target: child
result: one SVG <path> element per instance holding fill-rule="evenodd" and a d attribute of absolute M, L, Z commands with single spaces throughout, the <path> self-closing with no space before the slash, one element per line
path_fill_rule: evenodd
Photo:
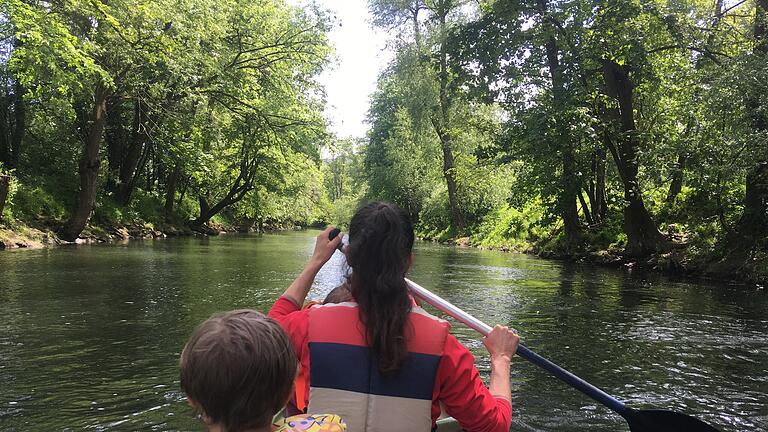
<path fill-rule="evenodd" d="M 273 422 L 274 415 L 282 410 L 293 391 L 293 381 L 297 373 L 298 361 L 287 336 L 276 322 L 253 310 L 236 310 L 213 316 L 197 327 L 184 348 L 180 362 L 180 382 L 189 402 L 199 413 L 210 432 L 270 432 L 313 431 L 340 432 L 346 430 L 346 424 L 336 415 L 302 415 Z"/>
<path fill-rule="evenodd" d="M 323 300 L 322 304 L 327 304 L 349 302 L 354 300 L 351 293 L 348 281 L 336 287 L 328 293 L 324 300 Z"/>

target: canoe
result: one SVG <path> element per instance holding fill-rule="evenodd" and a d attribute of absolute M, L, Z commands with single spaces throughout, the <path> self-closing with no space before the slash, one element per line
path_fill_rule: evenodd
<path fill-rule="evenodd" d="M 437 421 L 437 425 L 436 432 L 462 432 L 463 430 L 455 419 L 451 417 L 445 417 L 447 418 L 442 418 Z"/>

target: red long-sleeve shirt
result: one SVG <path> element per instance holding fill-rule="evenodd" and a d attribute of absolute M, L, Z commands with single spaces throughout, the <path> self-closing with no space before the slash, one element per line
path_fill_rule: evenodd
<path fill-rule="evenodd" d="M 440 403 L 445 407 L 446 412 L 457 420 L 467 432 L 509 432 L 512 413 L 511 401 L 504 398 L 492 396 L 482 381 L 478 371 L 474 365 L 474 358 L 470 351 L 453 336 L 449 334 L 446 339 L 443 353 L 438 367 L 432 399 L 432 425 L 441 414 Z M 288 333 L 298 357 L 303 371 L 309 371 L 310 360 L 308 343 L 309 309 L 302 309 L 287 297 L 280 297 L 269 311 L 269 316 L 278 321 Z"/>

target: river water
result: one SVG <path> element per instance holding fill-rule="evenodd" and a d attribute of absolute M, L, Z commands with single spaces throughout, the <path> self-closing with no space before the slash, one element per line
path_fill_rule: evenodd
<path fill-rule="evenodd" d="M 158 240 L 107 246 L 87 246 L 0 253 L 0 431 L 101 430 L 202 430 L 179 390 L 177 364 L 180 350 L 194 326 L 216 311 L 248 307 L 265 311 L 291 282 L 312 252 L 314 231 L 256 236 L 230 236 Z M 675 409 L 692 414 L 726 431 L 768 430 L 768 293 L 760 289 L 672 280 L 656 275 L 567 264 L 520 255 L 418 243 L 412 279 L 487 322 L 506 324 L 517 328 L 528 347 L 567 368 L 634 407 Z M 518 357 L 513 363 L 513 431 L 628 431 L 621 418 Z M 309 296 L 320 298 L 341 280 L 342 261 L 338 253 L 320 274 Z M 453 333 L 475 353 L 478 368 L 486 378 L 490 367 L 482 345 L 471 331 L 454 322 Z"/>

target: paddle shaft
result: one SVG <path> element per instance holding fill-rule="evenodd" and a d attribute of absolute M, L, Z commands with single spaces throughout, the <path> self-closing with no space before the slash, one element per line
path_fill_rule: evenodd
<path fill-rule="evenodd" d="M 527 348 L 523 344 L 519 344 L 516 353 L 527 360 L 549 372 L 576 389 L 621 415 L 628 410 L 624 403 L 615 398 L 563 368 Z M 485 336 L 493 329 L 480 320 L 410 280 L 406 279 L 412 294 Z"/>

